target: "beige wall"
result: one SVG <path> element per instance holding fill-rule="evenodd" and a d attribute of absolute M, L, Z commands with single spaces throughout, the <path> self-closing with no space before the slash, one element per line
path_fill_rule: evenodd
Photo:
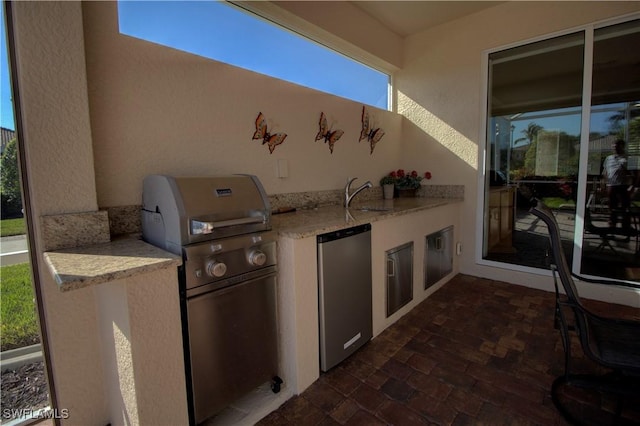
<path fill-rule="evenodd" d="M 400 117 L 387 111 L 370 108 L 377 127 L 382 127 L 386 133 L 371 156 L 367 142 L 359 142 L 362 104 L 350 101 L 224 64 L 119 34 L 116 2 L 89 2 L 84 5 L 86 51 L 98 203 L 101 207 L 140 204 L 143 177 L 151 173 L 190 174 L 249 173 L 258 175 L 268 194 L 342 188 L 348 176 L 371 180 L 375 183 L 391 169 L 399 167 Z M 289 137 L 271 154 L 259 141 L 251 140 L 255 127 L 255 119 L 260 111 L 266 116 L 270 132 L 285 132 Z M 314 141 L 321 111 L 325 113 L 330 125 L 346 131 L 331 154 L 326 144 Z M 287 159 L 289 166 L 289 177 L 281 180 L 276 175 L 277 159 Z"/>
<path fill-rule="evenodd" d="M 51 364 L 58 400 L 58 408 L 70 410 L 68 423 L 82 425 L 109 423 L 103 377 L 100 345 L 97 339 L 97 320 L 94 293 L 91 288 L 63 294 L 59 291 L 42 258 L 42 234 L 38 218 L 43 215 L 70 212 L 92 211 L 97 208 L 86 83 L 82 16 L 80 4 L 75 2 L 14 2 L 13 6 L 18 68 L 17 80 L 21 104 L 23 131 L 19 136 L 26 147 L 27 171 L 31 193 L 30 201 L 33 212 L 35 235 L 30 248 L 38 254 L 36 269 L 43 298 Z"/>
<path fill-rule="evenodd" d="M 404 69 L 397 74 L 400 108 L 407 120 L 388 112 L 372 109 L 378 124 L 388 132 L 371 156 L 367 145 L 356 142 L 360 129 L 360 104 L 117 34 L 116 2 L 35 2 L 14 2 L 20 100 L 22 104 L 23 134 L 34 219 L 47 214 L 89 211 L 108 206 L 139 204 L 142 178 L 149 173 L 193 174 L 242 172 L 258 174 L 269 193 L 341 188 L 348 175 L 376 181 L 391 168 L 401 167 L 432 171 L 436 184 L 464 184 L 466 188 L 460 235 L 464 244 L 461 272 L 537 286 L 538 276 L 476 265 L 474 250 L 476 244 L 477 184 L 482 103 L 482 51 L 578 25 L 640 9 L 639 2 L 513 2 L 461 19 L 407 39 L 404 45 Z M 107 385 L 103 376 L 95 293 L 91 288 L 60 294 L 42 260 L 41 231 L 36 220 L 33 247 L 40 261 L 36 270 L 42 286 L 52 363 L 60 407 L 71 410 L 70 424 L 104 424 L 111 421 L 105 396 Z M 254 119 L 260 110 L 267 116 L 271 130 L 289 133 L 288 140 L 271 155 L 256 141 L 251 141 Z M 313 141 L 320 112 L 324 111 L 336 127 L 346 131 L 332 156 L 324 144 Z M 276 159 L 288 159 L 290 178 L 278 180 L 275 171 Z"/>
<path fill-rule="evenodd" d="M 186 424 L 188 419 L 182 343 L 182 332 L 179 317 L 178 287 L 174 271 L 157 271 L 125 280 L 100 285 L 95 288 L 97 308 L 102 345 L 102 355 L 105 373 L 106 399 L 109 411 L 109 422 L 113 425 L 164 425 L 168 426 Z"/>
<path fill-rule="evenodd" d="M 206 173 L 257 173 L 269 193 L 341 188 L 349 175 L 375 181 L 398 164 L 401 121 L 397 115 L 372 108 L 373 123 L 384 128 L 387 133 L 371 156 L 366 142 L 358 143 L 363 105 L 118 34 L 116 2 L 15 2 L 13 17 L 16 30 L 18 78 L 24 130 L 21 137 L 24 142 L 35 226 L 34 251 L 39 259 L 37 273 L 43 294 L 51 361 L 59 408 L 68 408 L 71 417 L 64 423 L 85 425 L 124 421 L 121 408 L 132 404 L 113 398 L 119 392 L 113 381 L 113 363 L 107 352 L 109 340 L 101 341 L 98 306 L 103 306 L 103 292 L 89 288 L 66 293 L 59 292 L 42 258 L 42 234 L 37 218 L 51 214 L 94 211 L 100 206 L 140 204 L 142 178 L 149 173 L 201 174 Z M 251 141 L 255 118 L 260 110 L 266 115 L 271 131 L 286 131 L 289 139 L 272 154 L 257 141 Z M 324 143 L 314 141 L 321 110 L 333 125 L 346 131 L 332 155 Z M 289 179 L 276 179 L 276 159 L 289 161 Z M 180 384 L 178 378 L 172 377 L 172 385 Z M 152 408 L 155 404 L 143 405 L 142 409 Z"/>
<path fill-rule="evenodd" d="M 281 8 L 292 13 L 298 17 L 310 22 L 331 34 L 336 36 L 343 40 L 340 46 L 330 46 L 344 51 L 352 46 L 345 45 L 344 41 L 348 41 L 351 45 L 362 50 L 364 55 L 355 50 L 349 50 L 346 54 L 360 60 L 365 60 L 368 52 L 374 59 L 372 65 L 384 66 L 393 69 L 402 69 L 403 51 L 403 38 L 382 26 L 380 22 L 349 2 L 343 1 L 328 2 L 324 1 L 291 1 L 287 0 L 272 2 Z M 304 32 L 305 28 L 301 25 L 301 28 L 291 28 Z"/>
<path fill-rule="evenodd" d="M 404 68 L 396 74 L 396 87 L 398 91 L 398 112 L 406 117 L 402 131 L 403 155 L 409 167 L 431 169 L 434 183 L 464 184 L 465 188 L 461 235 L 464 249 L 460 272 L 486 277 L 552 290 L 550 279 L 537 275 L 476 264 L 476 239 L 481 237 L 481 229 L 476 229 L 478 215 L 482 215 L 482 208 L 478 203 L 478 176 L 482 161 L 482 115 L 484 102 L 483 51 L 555 33 L 562 30 L 640 10 L 640 2 L 508 2 L 407 38 L 404 47 Z M 638 292 L 611 289 L 596 293 L 585 287 L 583 295 L 640 306 Z"/>

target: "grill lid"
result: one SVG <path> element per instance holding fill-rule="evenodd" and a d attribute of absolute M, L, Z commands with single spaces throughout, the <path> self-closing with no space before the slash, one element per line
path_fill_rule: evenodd
<path fill-rule="evenodd" d="M 198 177 L 179 177 L 163 175 L 150 175 L 143 180 L 143 193 L 142 228 L 143 238 L 148 242 L 180 255 L 182 246 L 193 243 L 270 229 L 270 206 L 268 198 L 258 178 L 252 175 L 241 175 Z"/>

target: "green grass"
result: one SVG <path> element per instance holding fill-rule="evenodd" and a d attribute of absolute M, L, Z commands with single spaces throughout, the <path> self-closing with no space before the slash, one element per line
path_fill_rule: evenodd
<path fill-rule="evenodd" d="M 24 218 L 19 218 L 17 219 L 6 219 L 0 221 L 0 237 L 19 235 L 26 234 L 26 226 Z"/>
<path fill-rule="evenodd" d="M 541 200 L 550 208 L 553 209 L 558 209 L 562 205 L 565 207 L 571 206 L 571 207 L 575 208 L 575 204 L 573 200 L 569 200 L 559 197 L 546 197 Z"/>
<path fill-rule="evenodd" d="M 39 328 L 37 323 L 36 308 L 31 280 L 30 263 L 19 264 L 0 267 L 0 326 L 1 346 L 0 350 L 4 351 L 10 349 L 34 344 L 39 342 Z"/>

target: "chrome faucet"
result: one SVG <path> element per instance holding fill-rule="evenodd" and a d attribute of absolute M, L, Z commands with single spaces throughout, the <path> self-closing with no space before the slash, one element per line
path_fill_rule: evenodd
<path fill-rule="evenodd" d="M 348 208 L 352 199 L 361 191 L 366 188 L 371 188 L 372 186 L 370 181 L 365 182 L 362 186 L 358 187 L 354 192 L 350 194 L 350 187 L 353 181 L 354 181 L 358 178 L 348 178 L 347 183 L 345 187 L 344 194 L 345 198 L 344 199 L 344 207 Z"/>

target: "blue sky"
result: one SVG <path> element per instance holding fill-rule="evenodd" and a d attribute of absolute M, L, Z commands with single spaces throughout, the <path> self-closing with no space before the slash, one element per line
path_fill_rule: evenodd
<path fill-rule="evenodd" d="M 387 94 L 388 76 L 380 72 L 358 63 L 306 39 L 221 2 L 211 1 L 177 2 L 171 1 L 119 1 L 119 25 L 122 33 L 207 57 L 347 98 L 383 109 L 387 109 Z"/>
<path fill-rule="evenodd" d="M 214 1 L 119 1 L 120 31 L 126 34 L 271 75 L 306 86 L 386 109 L 387 76 L 370 68 L 356 64 L 341 55 L 240 11 L 233 7 Z M 0 31 L 2 35 L 0 46 L 0 69 L 1 127 L 15 129 L 8 71 L 4 16 L 4 8 L 0 8 Z M 571 134 L 580 134 L 574 119 L 570 123 L 556 123 L 554 128 L 561 128 Z M 514 140 L 522 136 L 521 131 L 530 121 L 514 123 L 518 127 L 514 133 Z M 603 131 L 606 123 L 600 122 L 597 130 Z M 545 127 L 550 128 L 550 123 L 544 123 Z"/>
<path fill-rule="evenodd" d="M 272 25 L 227 5 L 214 1 L 119 1 L 120 29 L 122 33 L 256 71 L 384 109 L 387 109 L 387 91 L 388 77 L 383 73 L 355 63 L 341 55 L 291 33 L 279 29 Z M 0 126 L 15 130 L 8 71 L 3 9 L 1 22 L 2 44 L 0 70 L 1 119 Z"/>
<path fill-rule="evenodd" d="M 4 7 L 0 4 L 0 32 L 2 40 L 0 44 L 0 101 L 1 117 L 0 126 L 9 129 L 15 130 L 13 111 L 13 107 L 11 101 L 11 94 L 8 62 L 5 30 Z"/>

